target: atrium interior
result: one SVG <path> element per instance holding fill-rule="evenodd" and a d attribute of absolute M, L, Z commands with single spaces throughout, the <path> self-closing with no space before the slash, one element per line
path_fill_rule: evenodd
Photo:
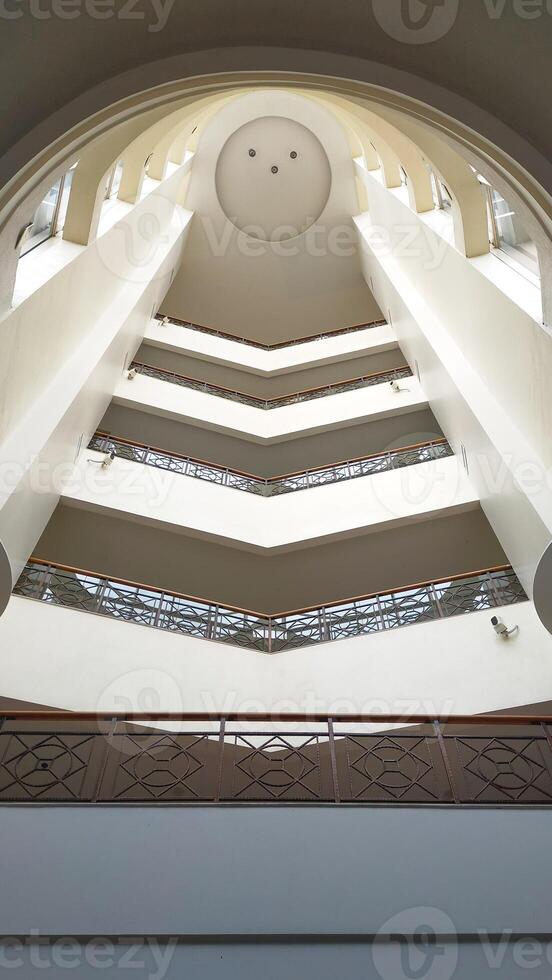
<path fill-rule="evenodd" d="M 354 908 L 362 886 L 347 892 L 341 916 L 327 904 L 312 920 L 297 907 L 309 889 L 325 891 L 322 854 L 338 862 L 334 833 L 351 836 L 333 886 L 349 883 L 369 820 L 389 864 L 404 835 L 418 841 L 416 860 L 395 881 L 406 906 L 445 908 L 465 941 L 465 965 L 478 927 L 524 929 L 524 910 L 512 903 L 505 923 L 495 892 L 483 902 L 484 860 L 502 846 L 539 877 L 526 818 L 540 842 L 552 795 L 552 263 L 551 174 L 527 113 L 526 134 L 465 93 L 390 60 L 369 78 L 332 54 L 327 61 L 246 57 L 238 47 L 227 63 L 185 72 L 176 56 L 139 64 L 88 87 L 37 123 L 0 158 L 5 179 L 0 195 L 0 708 L 0 810 L 18 847 L 44 832 L 60 897 L 49 913 L 40 874 L 31 904 L 42 935 L 177 936 L 184 946 L 172 966 L 184 970 L 199 935 L 211 937 L 197 977 L 219 975 L 210 958 L 220 939 L 231 977 L 257 975 L 254 946 L 323 935 L 329 959 L 316 973 L 355 966 L 356 945 L 392 919 L 393 901 L 372 902 L 362 923 Z M 100 883 L 71 915 L 71 886 L 58 883 L 69 862 L 87 875 L 102 827 L 118 884 L 101 915 L 93 911 Z M 236 850 L 252 886 L 227 930 L 224 903 L 202 906 L 219 881 L 228 902 L 237 871 L 214 854 L 219 836 Z M 448 821 L 460 846 L 435 888 L 413 888 Z M 185 924 L 174 911 L 186 878 L 159 844 L 168 834 L 202 900 L 185 902 Z M 471 845 L 470 885 L 479 896 L 473 923 L 450 885 L 467 859 Z M 119 909 L 132 862 L 144 860 L 157 883 L 149 895 L 142 879 L 124 913 Z M 423 974 L 389 972 L 394 943 L 383 938 L 383 980 Z M 13 936 L 24 935 L 18 898 L 5 921 Z M 269 874 L 281 898 L 254 908 Z M 451 930 L 429 916 L 447 957 Z M 295 861 L 300 882 L 297 902 L 285 899 Z M 408 918 L 383 933 L 416 933 Z M 184 827 L 198 840 L 198 863 L 192 859 Z M 278 841 L 285 843 L 285 874 L 278 878 Z M 231 947 L 245 942 L 243 973 Z M 277 976 L 279 952 L 264 952 Z M 252 866 L 263 845 L 262 876 Z M 297 847 L 312 835 L 310 854 Z"/>

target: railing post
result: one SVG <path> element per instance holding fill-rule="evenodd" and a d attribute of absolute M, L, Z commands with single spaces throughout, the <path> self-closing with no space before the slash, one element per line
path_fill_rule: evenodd
<path fill-rule="evenodd" d="M 551 753 L 552 753 L 552 736 L 549 729 L 547 724 L 541 721 L 540 726 L 543 730 L 546 741 Z M 552 776 L 552 773 L 550 765 L 547 765 L 548 770 L 550 775 Z"/>
<path fill-rule="evenodd" d="M 327 641 L 331 638 L 330 635 L 330 631 L 326 613 L 326 607 L 322 606 L 320 610 L 320 625 L 321 641 Z"/>
<path fill-rule="evenodd" d="M 165 596 L 165 592 L 161 592 L 158 597 L 157 606 L 155 612 L 153 625 L 157 627 L 159 624 L 162 608 Z"/>
<path fill-rule="evenodd" d="M 215 802 L 219 802 L 221 797 L 222 782 L 223 774 L 223 759 L 224 751 L 225 729 L 226 721 L 225 717 L 221 717 L 219 727 L 219 762 L 217 786 L 215 796 Z"/>
<path fill-rule="evenodd" d="M 452 769 L 446 750 L 445 740 L 442 733 L 441 725 L 439 721 L 434 721 L 433 726 L 435 735 L 440 751 L 453 801 L 456 805 L 460 802 L 456 790 L 452 773 Z"/>
<path fill-rule="evenodd" d="M 98 589 L 96 595 L 96 599 L 95 606 L 98 612 L 101 609 L 106 588 L 107 584 L 107 580 L 103 579 L 98 579 Z"/>
<path fill-rule="evenodd" d="M 488 589 L 489 597 L 492 597 L 495 606 L 500 607 L 502 604 L 500 592 L 496 585 L 495 581 L 491 572 L 487 574 Z"/>
<path fill-rule="evenodd" d="M 118 720 L 116 716 L 112 716 L 107 734 L 101 733 L 105 740 L 105 748 L 103 758 L 99 768 L 98 777 L 93 797 L 91 802 L 97 802 L 100 798 L 101 790 L 107 767 L 109 755 L 112 745 L 113 737 L 115 733 Z"/>
<path fill-rule="evenodd" d="M 439 598 L 434 584 L 430 584 L 428 588 L 430 594 L 438 614 L 436 618 L 446 618 L 445 612 L 442 606 L 441 602 Z"/>
<path fill-rule="evenodd" d="M 334 802 L 337 804 L 341 802 L 340 795 L 335 745 L 335 739 L 333 723 L 333 719 L 329 717 L 327 722 L 328 726 L 328 734 L 333 786 L 334 794 Z"/>
<path fill-rule="evenodd" d="M 219 612 L 219 605 L 210 605 L 206 631 L 205 634 L 206 639 L 213 639 L 216 634 L 216 630 Z"/>
<path fill-rule="evenodd" d="M 44 568 L 43 573 L 39 580 L 39 590 L 38 588 L 39 597 L 42 601 L 47 591 L 53 570 L 53 565 L 49 565 Z"/>
<path fill-rule="evenodd" d="M 272 641 L 273 637 L 272 628 L 272 624 L 273 622 L 272 617 L 268 617 L 267 636 L 267 651 L 270 655 L 272 652 Z"/>
<path fill-rule="evenodd" d="M 385 631 L 385 621 L 382 606 L 381 599 L 381 595 L 379 594 L 375 597 L 377 605 L 377 612 L 379 624 L 379 631 Z"/>

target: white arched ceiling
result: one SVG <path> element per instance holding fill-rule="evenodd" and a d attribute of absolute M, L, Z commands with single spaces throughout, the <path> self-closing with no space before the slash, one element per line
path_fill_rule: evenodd
<path fill-rule="evenodd" d="M 453 195 L 458 243 L 467 254 L 479 254 L 487 248 L 487 233 L 480 189 L 474 186 L 470 169 L 456 182 L 451 178 L 449 164 L 457 165 L 459 151 L 485 175 L 492 173 L 502 175 L 502 184 L 498 179 L 490 180 L 512 203 L 524 202 L 520 214 L 537 244 L 541 264 L 545 323 L 552 322 L 552 300 L 548 257 L 552 208 L 549 196 L 530 173 L 475 131 L 469 131 L 450 116 L 446 116 L 428 105 L 373 86 L 347 83 L 335 78 L 312 78 L 310 91 L 340 99 L 351 107 L 363 107 L 373 115 L 377 113 L 413 144 L 417 142 L 423 152 L 442 176 Z M 82 123 L 47 152 L 41 155 L 0 194 L 0 203 L 3 222 L 0 231 L 0 250 L 2 254 L 1 293 L 5 303 L 11 295 L 16 257 L 10 244 L 34 210 L 30 202 L 39 200 L 41 194 L 83 151 L 83 142 L 89 142 L 92 133 L 113 129 L 125 115 L 142 113 L 148 106 L 164 104 L 166 114 L 186 104 L 196 108 L 200 98 L 207 101 L 232 96 L 238 89 L 235 84 L 239 77 L 239 89 L 243 91 L 253 84 L 267 84 L 267 76 L 254 78 L 234 75 L 183 82 L 156 90 L 145 92 Z M 375 165 L 368 132 L 356 131 L 364 147 L 369 167 Z M 446 161 L 441 151 L 438 166 L 434 154 L 437 133 L 440 147 L 447 143 L 452 155 Z M 181 152 L 189 136 L 175 135 L 172 152 Z M 402 150 L 398 157 L 412 183 L 405 154 Z M 299 83 L 304 86 L 309 77 L 303 75 Z M 435 138 L 430 148 L 427 136 Z M 417 121 L 416 129 L 405 130 Z M 287 78 L 286 83 L 292 85 L 295 79 Z M 540 231 L 535 229 L 535 222 L 540 223 Z M 525 214 L 528 208 L 534 219 Z M 511 188 L 517 191 L 516 199 Z"/>

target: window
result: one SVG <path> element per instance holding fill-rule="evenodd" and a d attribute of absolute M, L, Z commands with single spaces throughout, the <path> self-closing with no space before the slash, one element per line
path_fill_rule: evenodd
<path fill-rule="evenodd" d="M 430 170 L 431 181 L 432 185 L 434 205 L 441 210 L 448 210 L 452 208 L 452 196 L 446 186 L 432 170 Z"/>
<path fill-rule="evenodd" d="M 516 260 L 535 275 L 539 276 L 539 266 L 536 246 L 530 237 L 518 215 L 499 192 L 486 184 L 487 201 L 491 244 Z"/>
<path fill-rule="evenodd" d="M 70 190 L 71 192 L 72 182 L 77 163 L 75 163 L 65 176 L 63 180 L 63 185 L 61 191 L 57 225 L 54 233 L 60 233 L 63 229 L 65 222 L 69 200 Z"/>
<path fill-rule="evenodd" d="M 117 196 L 121 182 L 123 167 L 122 161 L 118 161 L 110 173 L 107 180 L 105 198 L 106 200 Z"/>
<path fill-rule="evenodd" d="M 74 171 L 77 166 L 76 162 L 68 172 L 64 175 L 50 188 L 35 212 L 31 223 L 24 234 L 20 250 L 20 257 L 27 254 L 40 244 L 47 240 L 62 230 L 66 215 L 68 202 Z"/>
<path fill-rule="evenodd" d="M 20 255 L 26 254 L 52 236 L 62 181 L 62 177 L 50 188 L 35 212 L 31 223 L 24 236 L 21 247 Z"/>

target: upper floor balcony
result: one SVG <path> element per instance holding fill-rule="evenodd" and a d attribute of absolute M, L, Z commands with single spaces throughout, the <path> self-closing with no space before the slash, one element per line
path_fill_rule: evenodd
<path fill-rule="evenodd" d="M 263 443 L 276 442 L 292 438 L 299 434 L 306 435 L 417 411 L 427 407 L 427 401 L 418 382 L 408 367 L 396 368 L 288 394 L 277 398 L 269 399 L 202 381 L 155 366 L 134 362 L 127 377 L 121 379 L 114 392 L 114 403 L 152 413 Z"/>
<path fill-rule="evenodd" d="M 226 467 L 187 455 L 168 451 L 142 443 L 99 431 L 93 436 L 88 448 L 106 454 L 105 465 L 117 457 L 163 470 L 266 497 L 270 497 L 378 474 L 452 456 L 453 450 L 444 437 L 350 459 L 331 464 L 265 478 L 234 468 Z"/>
<path fill-rule="evenodd" d="M 316 608 L 302 609 L 271 615 L 210 603 L 194 597 L 168 593 L 150 586 L 113 579 L 84 570 L 54 565 L 43 559 L 32 559 L 26 567 L 15 587 L 16 595 L 171 631 L 248 648 L 269 654 L 313 644 L 338 640 L 468 613 L 497 608 L 526 600 L 526 595 L 513 570 L 507 566 L 468 573 L 441 581 L 405 586 L 392 592 L 357 597 Z"/>
<path fill-rule="evenodd" d="M 174 353 L 205 360 L 255 374 L 267 378 L 354 359 L 364 356 L 398 348 L 393 328 L 382 319 L 281 343 L 264 344 L 202 325 L 166 317 L 159 314 L 146 328 L 144 339 L 149 347 L 158 347 Z"/>

